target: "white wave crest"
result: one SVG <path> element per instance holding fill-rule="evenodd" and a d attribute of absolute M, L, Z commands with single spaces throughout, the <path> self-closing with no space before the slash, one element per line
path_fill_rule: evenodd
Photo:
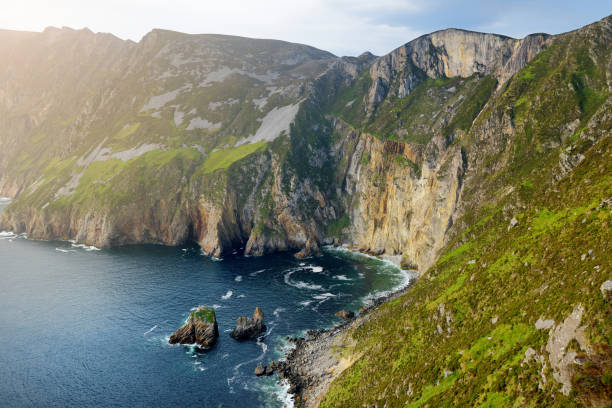
<path fill-rule="evenodd" d="M 262 273 L 267 270 L 265 269 L 260 269 L 262 270 L 258 270 L 253 272 L 248 275 L 252 277 L 259 275 L 258 274 Z"/>
<path fill-rule="evenodd" d="M 72 252 L 76 252 L 73 250 L 69 250 L 56 247 L 55 250 L 59 252 L 67 253 Z"/>
<path fill-rule="evenodd" d="M 329 298 L 336 297 L 336 295 L 331 293 L 324 293 L 322 294 L 313 296 L 314 299 L 319 300 L 325 300 Z"/>
<path fill-rule="evenodd" d="M 293 270 L 288 272 L 284 275 L 284 281 L 287 285 L 292 286 L 299 289 L 320 290 L 324 289 L 321 285 L 311 284 L 301 281 L 295 281 L 291 280 L 291 275 L 297 270 Z"/>
<path fill-rule="evenodd" d="M 224 300 L 230 299 L 233 294 L 233 291 L 232 290 L 228 290 L 225 295 L 224 295 L 220 298 Z"/>
<path fill-rule="evenodd" d="M 237 282 L 241 282 L 243 279 L 244 278 L 240 275 L 236 276 L 234 280 Z"/>
<path fill-rule="evenodd" d="M 71 243 L 71 246 L 76 248 L 80 248 L 85 250 L 88 251 L 98 251 L 101 249 L 94 246 L 88 246 L 83 244 L 79 244 Z"/>

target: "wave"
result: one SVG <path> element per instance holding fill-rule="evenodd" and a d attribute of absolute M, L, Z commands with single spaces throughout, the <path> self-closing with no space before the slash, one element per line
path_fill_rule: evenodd
<path fill-rule="evenodd" d="M 7 203 L 13 200 L 9 197 L 0 196 L 0 203 L 5 203 L 5 202 Z"/>
<path fill-rule="evenodd" d="M 317 273 L 319 273 L 323 272 L 323 267 L 317 266 L 310 266 L 308 267 L 312 272 Z"/>
<path fill-rule="evenodd" d="M 71 252 L 75 252 L 75 250 L 69 250 L 56 247 L 55 250 L 59 252 L 67 253 Z"/>
<path fill-rule="evenodd" d="M 11 239 L 18 237 L 11 231 L 0 231 L 0 240 L 3 240 L 8 239 L 11 241 L 13 240 Z"/>
<path fill-rule="evenodd" d="M 260 270 L 259 270 L 249 273 L 249 276 L 253 277 L 266 271 L 268 269 L 262 269 Z"/>
<path fill-rule="evenodd" d="M 154 326 L 144 333 L 143 336 L 148 334 L 150 333 L 157 328 L 158 328 L 158 325 L 154 325 Z"/>
<path fill-rule="evenodd" d="M 294 402 L 293 395 L 289 392 L 290 388 L 290 384 L 289 384 L 288 380 L 284 379 L 280 381 L 280 386 L 276 393 L 277 400 L 283 404 L 283 408 L 294 408 Z"/>
<path fill-rule="evenodd" d="M 297 271 L 293 270 L 288 272 L 284 275 L 284 281 L 287 285 L 292 286 L 299 289 L 320 290 L 323 290 L 323 286 L 315 284 L 311 284 L 301 281 L 292 281 L 291 279 L 291 275 Z"/>
<path fill-rule="evenodd" d="M 222 296 L 221 299 L 226 300 L 228 300 L 233 295 L 233 291 L 232 290 L 228 290 L 225 295 Z"/>
<path fill-rule="evenodd" d="M 216 309 L 224 308 L 223 307 L 223 306 L 217 304 L 213 304 L 212 308 L 213 306 L 213 309 L 217 310 Z"/>
<path fill-rule="evenodd" d="M 101 249 L 94 246 L 89 246 L 82 244 L 77 244 L 73 242 L 75 241 L 71 241 L 71 246 L 76 248 L 80 248 L 85 250 L 88 251 L 98 251 Z"/>
<path fill-rule="evenodd" d="M 387 266 L 392 268 L 396 270 L 406 271 L 400 267 L 398 261 L 398 257 L 388 256 L 382 258 L 372 255 L 367 254 L 353 250 L 343 246 L 338 247 L 330 246 L 324 246 L 323 249 L 328 252 L 333 253 L 335 252 L 355 257 L 363 257 L 379 261 Z"/>
<path fill-rule="evenodd" d="M 313 296 L 313 299 L 320 300 L 325 300 L 329 298 L 336 297 L 337 295 L 330 293 L 324 293 L 322 294 Z"/>
<path fill-rule="evenodd" d="M 414 278 L 415 278 L 415 274 L 406 274 L 402 279 L 400 283 L 392 288 L 388 290 L 371 292 L 369 293 L 361 299 L 363 304 L 367 305 L 371 304 L 374 300 L 384 297 L 388 296 L 409 286 Z"/>
<path fill-rule="evenodd" d="M 278 318 L 280 313 L 284 311 L 286 311 L 286 309 L 281 307 L 278 308 L 277 308 L 273 311 L 273 315 Z"/>
<path fill-rule="evenodd" d="M 244 278 L 240 275 L 236 276 L 234 280 L 237 282 L 241 282 L 243 279 Z"/>
<path fill-rule="evenodd" d="M 345 275 L 338 275 L 333 277 L 334 279 L 342 281 L 351 281 L 354 280 L 349 278 Z"/>
<path fill-rule="evenodd" d="M 203 249 L 199 249 L 201 250 L 199 251 L 201 256 L 209 257 L 212 261 L 217 262 L 223 261 L 223 258 L 219 258 L 214 256 L 210 256 L 205 253 Z"/>

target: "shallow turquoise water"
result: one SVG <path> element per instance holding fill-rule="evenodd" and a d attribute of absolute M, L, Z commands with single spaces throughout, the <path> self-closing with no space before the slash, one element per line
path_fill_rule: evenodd
<path fill-rule="evenodd" d="M 340 321 L 333 314 L 344 307 L 356 311 L 366 299 L 405 283 L 405 273 L 380 261 L 340 251 L 327 251 L 324 256 L 300 261 L 287 254 L 254 258 L 234 254 L 216 262 L 202 255 L 198 247 L 132 246 L 105 250 L 77 247 L 67 242 L 41 242 L 2 232 L 0 237 L 0 393 L 2 406 L 114 407 L 123 406 L 184 406 L 188 407 L 283 406 L 283 393 L 276 377 L 258 378 L 253 375 L 254 366 L 280 357 L 287 346 L 283 339 L 313 329 L 328 327 Z M 168 336 L 182 324 L 190 310 L 198 305 L 215 307 L 221 336 L 214 349 L 205 354 L 198 354 L 188 347 L 167 345 Z M 236 342 L 228 336 L 238 315 L 251 315 L 256 305 L 263 308 L 268 331 L 262 341 Z"/>

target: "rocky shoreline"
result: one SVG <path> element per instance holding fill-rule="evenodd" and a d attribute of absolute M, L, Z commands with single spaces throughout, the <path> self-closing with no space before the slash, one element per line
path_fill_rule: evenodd
<path fill-rule="evenodd" d="M 344 348 L 351 345 L 353 341 L 348 335 L 349 330 L 360 326 L 371 318 L 372 312 L 383 304 L 393 300 L 407 292 L 416 281 L 412 280 L 407 285 L 393 292 L 380 297 L 373 300 L 371 305 L 360 309 L 360 313 L 356 317 L 347 320 L 330 329 L 325 329 L 307 332 L 307 338 L 286 338 L 296 346 L 286 355 L 284 360 L 275 361 L 270 364 L 269 368 L 277 372 L 280 378 L 286 380 L 289 385 L 289 393 L 293 395 L 296 407 L 317 407 L 332 381 L 345 369 L 361 356 L 354 356 L 344 357 L 340 351 Z"/>

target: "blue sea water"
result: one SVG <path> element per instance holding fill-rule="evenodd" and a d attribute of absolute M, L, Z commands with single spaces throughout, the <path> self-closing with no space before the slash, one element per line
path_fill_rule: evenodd
<path fill-rule="evenodd" d="M 300 261 L 287 254 L 246 258 L 237 253 L 218 261 L 202 255 L 198 247 L 131 246 L 100 250 L 61 242 L 34 241 L 4 231 L 0 236 L 0 406 L 15 407 L 167 407 L 281 407 L 289 400 L 277 377 L 257 378 L 253 373 L 255 366 L 282 357 L 289 347 L 284 337 L 303 334 L 305 330 L 329 327 L 340 321 L 334 315 L 338 310 L 346 308 L 356 311 L 367 299 L 407 283 L 407 274 L 383 262 L 343 251 L 329 250 L 323 256 Z M 206 305 L 216 309 L 220 335 L 217 345 L 209 353 L 201 354 L 186 346 L 167 344 L 168 338 L 185 320 L 189 312 L 198 305 Z M 228 336 L 238 316 L 252 314 L 256 305 L 262 307 L 268 330 L 262 341 L 237 342 Z M 1 211 L 7 202 L 0 202 Z"/>

